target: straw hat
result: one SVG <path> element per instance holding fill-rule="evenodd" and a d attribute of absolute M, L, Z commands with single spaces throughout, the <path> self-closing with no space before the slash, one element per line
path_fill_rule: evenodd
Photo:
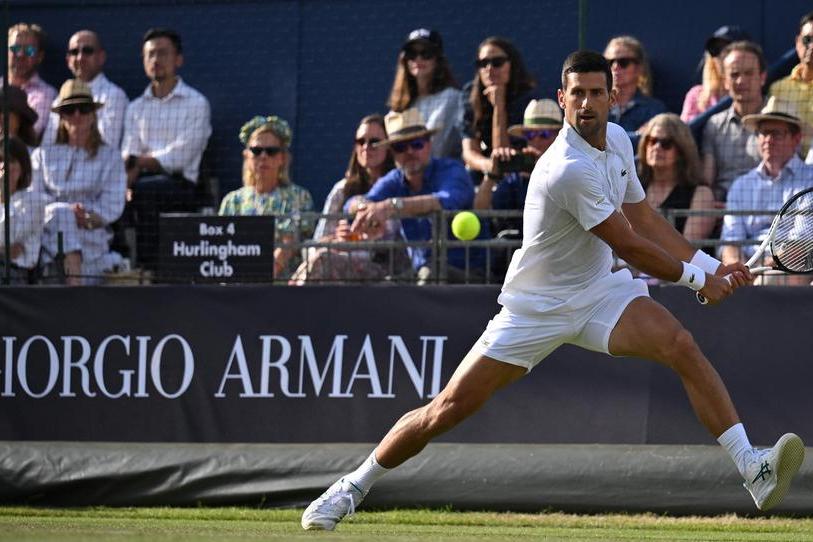
<path fill-rule="evenodd" d="M 531 100 L 525 110 L 522 125 L 514 125 L 508 128 L 509 135 L 522 138 L 524 130 L 547 129 L 560 129 L 563 125 L 563 119 L 561 110 L 558 104 L 549 99 L 542 99 L 538 100 Z"/>
<path fill-rule="evenodd" d="M 94 100 L 92 93 L 88 85 L 83 81 L 79 79 L 68 79 L 63 83 L 56 101 L 51 109 L 54 113 L 59 113 L 60 108 L 68 105 L 81 104 L 92 104 L 97 109 L 101 108 L 104 104 Z"/>
<path fill-rule="evenodd" d="M 784 122 L 795 125 L 804 133 L 809 133 L 810 128 L 805 122 L 800 119 L 797 109 L 793 103 L 779 99 L 772 95 L 759 114 L 754 114 L 746 115 L 742 120 L 743 125 L 750 130 L 756 131 L 760 122 L 770 120 Z"/>
<path fill-rule="evenodd" d="M 419 110 L 415 108 L 411 108 L 401 112 L 392 111 L 385 116 L 385 126 L 388 136 L 388 138 L 377 145 L 386 145 L 400 141 L 404 141 L 434 134 L 438 129 L 430 129 L 426 127 L 425 122 Z"/>

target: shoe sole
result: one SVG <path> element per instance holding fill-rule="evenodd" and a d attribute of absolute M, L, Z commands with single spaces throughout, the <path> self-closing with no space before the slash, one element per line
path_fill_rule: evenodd
<path fill-rule="evenodd" d="M 779 449 L 776 461 L 776 468 L 777 484 L 773 492 L 771 492 L 759 508 L 764 511 L 768 510 L 779 504 L 789 490 L 793 478 L 800 468 L 804 459 L 805 451 L 804 445 L 799 436 L 789 433 L 782 436 L 776 444 L 776 448 Z"/>

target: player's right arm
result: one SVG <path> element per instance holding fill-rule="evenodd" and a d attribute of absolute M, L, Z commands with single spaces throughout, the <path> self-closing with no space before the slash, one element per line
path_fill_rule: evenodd
<path fill-rule="evenodd" d="M 677 282 L 682 279 L 686 264 L 675 258 L 657 245 L 635 232 L 621 213 L 614 211 L 609 217 L 589 230 L 609 245 L 617 255 L 637 269 L 653 277 L 673 282 Z M 746 281 L 737 279 L 730 282 L 724 278 L 714 275 L 706 274 L 704 287 L 699 290 L 710 302 L 717 302 L 730 295 L 735 287 L 741 285 Z"/>

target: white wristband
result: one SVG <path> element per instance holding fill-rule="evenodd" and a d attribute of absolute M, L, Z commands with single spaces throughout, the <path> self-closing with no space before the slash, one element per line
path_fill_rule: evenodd
<path fill-rule="evenodd" d="M 676 284 L 684 286 L 697 291 L 701 290 L 705 284 L 705 272 L 699 267 L 690 263 L 682 262 L 683 266 L 683 271 L 682 275 Z"/>
<path fill-rule="evenodd" d="M 723 265 L 720 261 L 704 252 L 698 249 L 695 253 L 689 263 L 698 267 L 707 273 L 713 275 L 715 275 L 720 265 Z"/>

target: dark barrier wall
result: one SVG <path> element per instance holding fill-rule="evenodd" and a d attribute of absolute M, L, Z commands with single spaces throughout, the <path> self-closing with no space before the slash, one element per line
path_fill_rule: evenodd
<path fill-rule="evenodd" d="M 320 205 L 333 183 L 343 175 L 357 121 L 367 113 L 384 112 L 400 44 L 409 31 L 422 25 L 437 28 L 443 34 L 446 50 L 459 83 L 471 79 L 476 46 L 487 35 L 505 35 L 517 43 L 539 84 L 539 96 L 554 97 L 563 58 L 578 46 L 579 25 L 578 0 L 455 0 L 433 1 L 372 0 L 196 1 L 180 0 L 170 3 L 151 0 L 95 0 L 56 2 L 52 0 L 10 0 L 10 20 L 37 22 L 44 26 L 50 37 L 42 76 L 56 87 L 70 75 L 63 59 L 69 35 L 84 27 L 99 31 L 108 51 L 106 74 L 134 99 L 147 87 L 140 59 L 140 39 L 147 27 L 165 25 L 178 28 L 185 41 L 185 65 L 180 72 L 186 81 L 203 92 L 211 101 L 213 125 L 210 164 L 225 191 L 240 184 L 240 150 L 237 135 L 240 125 L 253 115 L 275 113 L 290 120 L 294 130 L 294 180 L 310 189 Z M 684 94 L 697 80 L 696 68 L 706 37 L 722 24 L 739 24 L 762 44 L 770 62 L 792 47 L 800 16 L 813 8 L 809 1 L 719 0 L 712 2 L 691 0 L 677 4 L 644 0 L 629 0 L 622 2 L 587 2 L 586 46 L 601 50 L 612 35 L 635 34 L 648 48 L 654 69 L 655 95 L 664 100 L 672 111 L 679 112 Z"/>
<path fill-rule="evenodd" d="M 495 287 L 370 288 L 156 287 L 66 289 L 42 288 L 0 289 L 0 440 L 140 441 L 153 442 L 375 442 L 405 410 L 421 405 L 438 392 L 497 308 Z M 609 357 L 569 347 L 556 352 L 526 378 L 498 394 L 489 406 L 443 438 L 451 442 L 708 444 L 714 442 L 694 418 L 677 377 L 665 368 L 644 361 Z M 771 443 L 782 432 L 792 430 L 813 442 L 812 335 L 806 331 L 813 316 L 813 291 L 806 289 L 747 288 L 719 307 L 701 307 L 686 288 L 654 289 L 654 295 L 687 324 L 727 382 L 755 443 Z"/>

